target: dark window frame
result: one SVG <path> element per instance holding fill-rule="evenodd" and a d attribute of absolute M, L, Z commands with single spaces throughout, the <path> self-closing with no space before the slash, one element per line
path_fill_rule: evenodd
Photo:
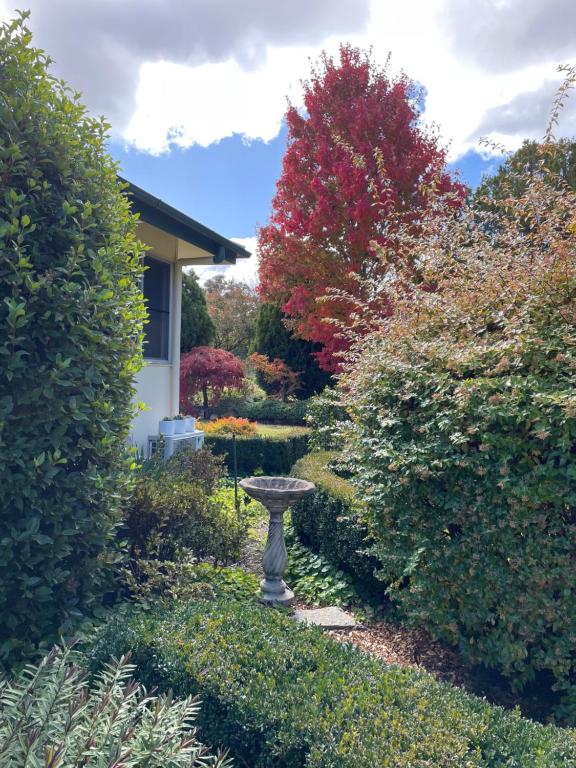
<path fill-rule="evenodd" d="M 144 261 L 145 270 L 142 281 L 142 289 L 148 314 L 148 319 L 144 327 L 144 335 L 143 356 L 146 361 L 169 363 L 171 358 L 171 331 L 173 268 L 172 263 L 153 255 L 145 255 Z M 153 262 L 154 266 L 165 269 L 164 276 L 167 281 L 167 289 L 163 291 L 164 286 L 160 286 L 159 291 L 166 294 L 160 296 L 159 302 L 151 304 L 152 296 L 146 294 L 146 276 L 148 272 L 147 267 L 151 266 L 149 262 Z M 156 350 L 158 354 L 151 355 L 147 350 L 149 332 L 147 328 L 151 323 L 155 324 L 155 335 L 157 342 Z"/>

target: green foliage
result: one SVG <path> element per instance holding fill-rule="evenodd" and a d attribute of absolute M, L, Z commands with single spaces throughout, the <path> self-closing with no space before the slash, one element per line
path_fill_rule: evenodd
<path fill-rule="evenodd" d="M 196 580 L 201 583 L 210 585 L 216 598 L 222 598 L 246 601 L 255 597 L 259 587 L 259 579 L 255 574 L 249 573 L 238 567 L 216 567 L 207 563 L 201 563 L 191 567 L 191 572 Z"/>
<path fill-rule="evenodd" d="M 250 345 L 254 337 L 258 312 L 259 300 L 255 289 L 242 282 L 223 275 L 216 275 L 204 284 L 208 312 L 213 323 L 215 332 L 214 337 L 214 343 L 216 347 L 226 350 L 243 359 L 247 357 Z"/>
<path fill-rule="evenodd" d="M 246 534 L 246 524 L 236 513 L 233 503 L 229 503 L 228 489 L 217 490 L 208 498 L 199 483 L 182 480 L 168 474 L 158 478 L 145 477 L 137 483 L 124 522 L 122 534 L 128 541 L 131 559 L 151 559 L 163 561 L 174 561 L 186 555 L 201 558 L 211 557 L 218 562 L 227 562 L 237 557 Z"/>
<path fill-rule="evenodd" d="M 342 448 L 346 428 L 350 425 L 350 418 L 341 400 L 340 392 L 331 388 L 326 388 L 323 392 L 309 399 L 306 417 L 306 423 L 311 427 L 310 450 L 338 450 Z"/>
<path fill-rule="evenodd" d="M 268 768 L 400 768 L 439 766 L 446 768 L 514 768 L 556 768 L 576 762 L 576 739 L 572 731 L 536 724 L 436 680 L 430 674 L 385 665 L 348 644 L 339 644 L 316 628 L 304 627 L 277 611 L 254 604 L 224 602 L 187 604 L 111 620 L 100 632 L 89 654 L 93 669 L 98 670 L 109 658 L 133 648 L 138 678 L 146 684 L 172 690 L 178 695 L 200 694 L 203 703 L 198 722 L 203 740 L 227 745 L 240 765 Z"/>
<path fill-rule="evenodd" d="M 162 462 L 162 471 L 169 477 L 175 477 L 190 482 L 197 482 L 201 484 L 206 494 L 210 494 L 224 477 L 225 473 L 224 463 L 222 457 L 214 455 L 208 448 L 204 447 L 199 450 L 188 448 L 177 450 L 167 462 Z"/>
<path fill-rule="evenodd" d="M 193 271 L 183 272 L 182 279 L 181 333 L 180 346 L 181 352 L 188 352 L 194 347 L 210 345 L 214 339 L 215 332 L 214 325 L 208 313 L 204 292 L 198 282 L 198 278 Z"/>
<path fill-rule="evenodd" d="M 288 561 L 285 578 L 297 595 L 310 603 L 323 606 L 328 605 L 348 606 L 355 602 L 357 598 L 350 577 L 330 564 L 327 560 L 301 544 L 298 540 L 292 526 L 287 524 L 285 531 L 288 554 Z"/>
<path fill-rule="evenodd" d="M 184 560 L 171 561 L 149 560 L 140 559 L 131 562 L 131 567 L 124 570 L 123 577 L 130 594 L 131 598 L 146 606 L 154 606 L 161 600 L 174 600 L 185 601 L 223 597 L 230 599 L 247 600 L 255 597 L 259 582 L 255 575 L 244 571 L 240 568 L 222 567 L 209 563 L 195 563 Z"/>
<path fill-rule="evenodd" d="M 127 768 L 191 768 L 205 766 L 222 767 L 232 765 L 224 755 L 210 756 L 206 748 L 197 739 L 196 730 L 192 725 L 198 713 L 198 704 L 190 697 L 178 702 L 169 694 L 158 697 L 148 695 L 143 688 L 130 679 L 134 668 L 123 657 L 118 661 L 104 665 L 91 686 L 87 687 L 81 667 L 82 658 L 66 649 L 54 648 L 38 666 L 27 666 L 16 679 L 3 681 L 0 688 L 0 753 L 4 768 L 56 768 L 60 766 L 103 765 Z"/>
<path fill-rule="evenodd" d="M 48 61 L 42 52 L 31 47 L 31 36 L 21 18 L 0 27 L 0 329 L 0 483 L 2 490 L 0 521 L 0 655 L 5 661 L 30 652 L 34 646 L 69 631 L 76 620 L 98 606 L 113 556 L 109 550 L 128 482 L 124 451 L 133 412 L 134 375 L 140 366 L 144 307 L 138 281 L 141 272 L 135 222 L 117 177 L 117 167 L 106 151 L 106 123 L 88 116 L 72 91 L 48 73 Z"/>
<path fill-rule="evenodd" d="M 313 354 L 320 349 L 320 345 L 298 339 L 286 327 L 282 321 L 282 312 L 277 305 L 266 303 L 260 305 L 256 329 L 256 336 L 253 343 L 252 351 L 266 356 L 272 360 L 278 358 L 287 364 L 292 370 L 301 374 L 300 386 L 296 394 L 300 399 L 305 399 L 322 390 L 331 380 L 331 376 L 320 368 Z M 259 382 L 266 390 L 269 386 L 259 374 Z"/>
<path fill-rule="evenodd" d="M 365 516 L 389 591 L 415 623 L 423 623 L 437 636 L 459 647 L 468 658 L 501 670 L 517 688 L 532 683 L 545 689 L 551 683 L 563 700 L 556 713 L 576 721 L 576 592 L 573 581 L 576 547 L 576 195 L 554 179 L 528 175 L 518 179 L 525 191 L 507 204 L 506 215 L 498 221 L 498 237 L 493 237 L 492 218 L 475 209 L 464 209 L 450 222 L 433 221 L 409 243 L 416 263 L 421 265 L 424 280 L 408 296 L 397 294 L 395 315 L 357 347 L 353 364 L 343 381 L 343 392 L 354 418 L 355 478 L 366 501 Z"/>
<path fill-rule="evenodd" d="M 237 468 L 239 474 L 248 475 L 256 473 L 271 475 L 287 475 L 294 463 L 306 453 L 307 449 L 308 434 L 299 430 L 292 435 L 288 434 L 236 438 L 237 454 Z M 233 472 L 233 436 L 223 436 L 207 434 L 205 438 L 206 445 L 217 455 L 224 455 L 227 468 L 229 472 Z"/>
<path fill-rule="evenodd" d="M 379 563 L 375 558 L 364 553 L 372 544 L 361 518 L 361 507 L 356 498 L 355 489 L 350 481 L 338 476 L 329 467 L 338 454 L 322 451 L 316 451 L 308 454 L 295 463 L 291 471 L 292 476 L 313 482 L 317 489 L 315 493 L 297 502 L 292 508 L 292 523 L 295 534 L 300 543 L 322 557 L 335 568 L 344 572 L 351 578 L 359 593 L 366 599 L 381 602 L 383 598 L 383 587 L 374 576 L 374 572 Z"/>
<path fill-rule="evenodd" d="M 310 401 L 300 400 L 285 403 L 276 399 L 270 399 L 254 402 L 248 402 L 239 398 L 229 398 L 225 401 L 221 401 L 218 411 L 222 413 L 232 413 L 240 417 L 260 422 L 285 424 L 297 426 L 305 425 L 306 415 Z"/>
<path fill-rule="evenodd" d="M 561 139 L 551 145 L 540 144 L 535 141 L 525 140 L 522 146 L 504 161 L 495 174 L 484 179 L 474 193 L 474 199 L 476 203 L 482 205 L 483 198 L 488 198 L 495 201 L 502 200 L 508 197 L 517 197 L 524 193 L 527 187 L 525 175 L 541 175 L 544 168 L 554 175 L 547 178 L 567 184 L 572 190 L 576 190 L 576 141 L 568 139 Z"/>

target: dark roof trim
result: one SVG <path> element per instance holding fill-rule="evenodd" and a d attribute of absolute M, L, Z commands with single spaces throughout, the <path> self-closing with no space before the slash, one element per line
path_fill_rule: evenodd
<path fill-rule="evenodd" d="M 142 189 L 120 177 L 121 182 L 127 184 L 126 193 L 132 202 L 132 210 L 140 215 L 140 219 L 212 254 L 214 263 L 220 263 L 224 262 L 235 263 L 236 258 L 248 258 L 251 254 L 242 246 L 222 236 L 191 218 Z"/>

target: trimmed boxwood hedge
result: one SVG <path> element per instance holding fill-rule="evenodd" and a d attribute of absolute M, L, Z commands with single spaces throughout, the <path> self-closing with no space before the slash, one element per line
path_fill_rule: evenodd
<path fill-rule="evenodd" d="M 299 433 L 289 436 L 271 436 L 237 437 L 237 468 L 239 474 L 251 474 L 260 472 L 266 475 L 285 475 L 289 473 L 294 463 L 306 453 L 308 445 L 308 435 Z M 223 455 L 229 472 L 233 472 L 232 436 L 226 435 L 213 435 L 207 434 L 205 438 L 206 445 L 217 455 Z"/>
<path fill-rule="evenodd" d="M 374 570 L 380 566 L 376 558 L 363 553 L 372 544 L 366 528 L 358 519 L 359 503 L 352 483 L 330 471 L 330 461 L 336 457 L 335 452 L 317 451 L 308 454 L 296 462 L 291 471 L 292 476 L 314 482 L 318 491 L 292 506 L 292 522 L 295 534 L 302 544 L 323 557 L 337 568 L 352 576 L 360 594 L 366 598 L 383 600 L 385 586 L 374 575 Z"/>
<path fill-rule="evenodd" d="M 348 644 L 342 645 L 317 629 L 300 625 L 279 612 L 252 603 L 204 601 L 115 617 L 103 628 L 88 655 L 94 672 L 110 659 L 132 649 L 138 679 L 146 685 L 173 690 L 176 695 L 200 694 L 202 705 L 198 721 L 202 739 L 229 747 L 239 764 L 263 768 L 419 768 L 434 766 L 449 768 L 547 768 L 576 765 L 576 738 L 573 731 L 537 724 L 461 691 L 417 670 L 389 667 Z"/>
<path fill-rule="evenodd" d="M 269 399 L 253 402 L 248 402 L 239 398 L 225 398 L 214 410 L 219 413 L 235 415 L 239 417 L 266 423 L 274 423 L 301 426 L 305 426 L 309 400 L 285 402 L 275 399 Z"/>

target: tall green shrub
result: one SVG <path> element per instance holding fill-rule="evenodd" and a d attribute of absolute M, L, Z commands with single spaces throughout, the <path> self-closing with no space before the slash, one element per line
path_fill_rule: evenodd
<path fill-rule="evenodd" d="M 301 543 L 353 578 L 360 594 L 364 597 L 381 601 L 384 596 L 384 586 L 373 576 L 378 564 L 377 559 L 365 553 L 374 542 L 368 537 L 368 532 L 361 516 L 362 503 L 357 497 L 354 486 L 351 481 L 339 476 L 331 470 L 331 462 L 339 457 L 336 452 L 313 451 L 297 461 L 292 468 L 291 475 L 314 483 L 316 490 L 312 495 L 303 498 L 292 506 L 292 524 L 296 536 Z"/>
<path fill-rule="evenodd" d="M 182 279 L 181 335 L 180 348 L 182 352 L 188 352 L 195 347 L 209 345 L 213 343 L 215 332 L 214 324 L 208 313 L 205 295 L 194 272 L 183 272 Z"/>
<path fill-rule="evenodd" d="M 117 167 L 105 150 L 106 123 L 89 117 L 73 92 L 49 74 L 49 59 L 33 46 L 23 17 L 0 27 L 0 488 L 0 657 L 6 659 L 68 629 L 72 619 L 98 604 L 120 503 L 127 481 L 123 448 L 132 416 L 133 376 L 140 366 L 143 304 L 138 282 L 140 270 L 134 220 L 117 179 Z"/>
<path fill-rule="evenodd" d="M 363 342 L 345 380 L 344 391 L 355 420 L 356 472 L 366 504 L 366 517 L 390 592 L 417 622 L 424 622 L 435 634 L 459 646 L 471 658 L 502 670 L 517 685 L 551 679 L 564 700 L 558 712 L 576 718 L 576 591 L 574 587 L 576 541 L 576 195 L 543 172 L 541 176 L 521 179 L 526 191 L 504 203 L 506 216 L 499 216 L 498 238 L 492 237 L 490 214 L 464 209 L 452 224 L 433 219 L 411 245 L 423 282 L 396 300 L 396 315 Z"/>

